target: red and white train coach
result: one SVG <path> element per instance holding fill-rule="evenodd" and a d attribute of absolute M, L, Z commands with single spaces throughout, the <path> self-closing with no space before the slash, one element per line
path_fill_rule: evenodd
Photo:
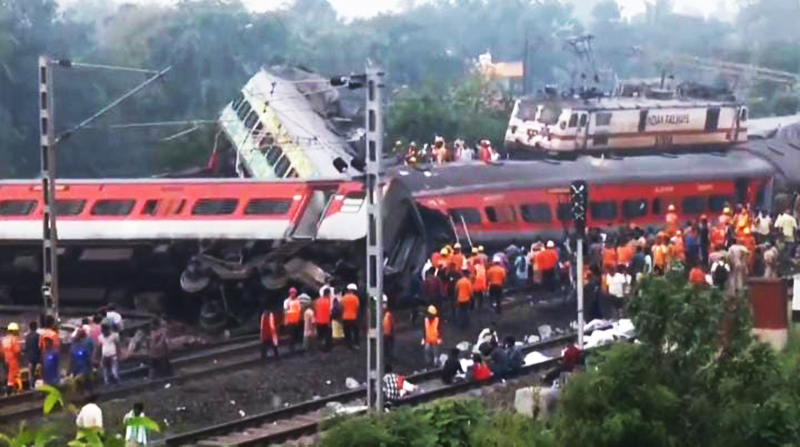
<path fill-rule="evenodd" d="M 177 294 L 201 292 L 222 285 L 228 288 L 226 308 L 246 291 L 251 296 L 265 294 L 263 287 L 279 293 L 299 275 L 319 276 L 334 272 L 334 267 L 322 269 L 344 258 L 350 264 L 341 280 L 359 281 L 367 228 L 364 184 L 349 180 L 273 180 L 267 181 L 236 179 L 139 179 L 135 180 L 61 180 L 57 187 L 58 236 L 60 241 L 61 277 L 64 290 L 76 289 L 85 295 L 90 287 L 101 291 L 99 299 L 126 298 L 152 290 L 171 290 Z M 12 289 L 4 294 L 26 301 L 37 295 L 31 284 L 39 284 L 43 207 L 40 184 L 32 181 L 0 181 L 0 284 Z M 385 200 L 388 225 L 384 229 L 388 266 L 401 284 L 403 275 L 414 270 L 424 255 L 424 231 L 412 199 L 400 184 L 390 184 L 386 189 Z M 287 273 L 291 259 L 301 259 L 302 272 Z M 219 309 L 218 296 L 210 299 L 209 308 Z"/>
<path fill-rule="evenodd" d="M 570 228 L 569 185 L 572 180 L 585 179 L 590 186 L 588 219 L 587 226 L 611 229 L 633 224 L 642 228 L 663 226 L 667 207 L 674 204 L 682 221 L 697 220 L 703 213 L 710 217 L 721 212 L 725 205 L 741 203 L 769 209 L 772 193 L 774 167 L 760 157 L 744 152 L 733 151 L 723 154 L 683 154 L 679 156 L 644 156 L 619 159 L 605 159 L 582 157 L 574 161 L 540 161 L 506 162 L 495 165 L 472 163 L 446 165 L 427 172 L 405 169 L 399 175 L 408 186 L 426 216 L 436 215 L 464 239 L 464 225 L 474 241 L 495 245 L 532 240 L 533 236 L 562 237 L 565 228 Z"/>

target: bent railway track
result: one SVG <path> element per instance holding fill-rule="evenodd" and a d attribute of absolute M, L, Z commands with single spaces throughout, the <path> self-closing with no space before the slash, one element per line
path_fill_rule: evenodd
<path fill-rule="evenodd" d="M 366 388 L 362 386 L 355 389 L 307 401 L 284 408 L 275 410 L 169 437 L 163 441 L 168 446 L 200 445 L 205 446 L 258 446 L 282 443 L 301 437 L 311 435 L 317 432 L 324 417 L 324 411 L 328 403 L 337 402 L 347 405 L 363 405 L 366 397 Z M 442 385 L 439 379 L 442 369 L 436 368 L 408 376 L 407 380 L 419 386 L 420 391 L 400 401 L 398 405 L 413 405 L 461 393 L 493 383 L 502 379 L 498 378 L 483 382 L 461 382 L 450 385 Z M 524 353 L 562 347 L 575 340 L 576 334 L 572 333 L 521 347 Z M 560 360 L 559 356 L 539 363 L 524 366 L 516 377 L 542 371 L 555 366 Z"/>

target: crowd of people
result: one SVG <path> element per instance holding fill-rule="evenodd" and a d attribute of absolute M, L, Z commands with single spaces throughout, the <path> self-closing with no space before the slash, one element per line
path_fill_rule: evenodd
<path fill-rule="evenodd" d="M 457 139 L 451 144 L 446 142 L 444 138 L 436 135 L 433 144 L 425 144 L 421 147 L 415 142 L 410 142 L 406 148 L 402 141 L 396 141 L 394 151 L 406 165 L 443 164 L 451 162 L 479 160 L 489 162 L 499 159 L 500 155 L 492 146 L 491 142 L 485 139 L 480 141 L 475 149 L 471 147 L 463 140 Z"/>

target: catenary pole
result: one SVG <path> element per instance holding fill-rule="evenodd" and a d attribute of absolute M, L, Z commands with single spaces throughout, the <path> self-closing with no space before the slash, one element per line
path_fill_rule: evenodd
<path fill-rule="evenodd" d="M 383 73 L 378 69 L 368 64 L 366 68 L 366 147 L 366 185 L 368 226 L 367 227 L 367 277 L 368 329 L 368 373 L 367 377 L 368 403 L 373 411 L 380 413 L 383 409 L 382 379 L 384 370 L 383 357 L 383 333 L 382 329 L 383 307 L 383 269 L 384 265 L 382 223 L 382 185 L 380 181 L 382 152 L 382 125 L 380 92 Z M 370 350 L 370 346 L 374 346 L 374 365 Z M 373 302 L 375 311 L 373 319 L 371 310 Z"/>
<path fill-rule="evenodd" d="M 54 129 L 53 73 L 51 59 L 43 54 L 39 59 L 39 99 L 40 121 L 40 151 L 42 192 L 44 208 L 43 217 L 43 250 L 42 254 L 43 272 L 42 294 L 44 302 L 45 314 L 52 316 L 57 320 L 59 315 L 58 260 L 58 242 L 56 220 L 56 141 Z"/>

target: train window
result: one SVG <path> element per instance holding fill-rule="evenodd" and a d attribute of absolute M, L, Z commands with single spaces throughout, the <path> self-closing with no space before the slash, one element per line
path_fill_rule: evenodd
<path fill-rule="evenodd" d="M 633 219 L 643 217 L 647 215 L 648 211 L 648 199 L 637 199 L 635 200 L 624 200 L 622 203 L 622 208 L 623 216 L 627 219 Z"/>
<path fill-rule="evenodd" d="M 73 199 L 68 199 L 66 200 L 57 200 L 55 208 L 56 214 L 58 216 L 73 216 L 81 214 L 83 211 L 87 200 Z"/>
<path fill-rule="evenodd" d="M 612 114 L 610 113 L 597 113 L 595 116 L 596 125 L 599 126 L 606 126 L 610 125 Z"/>
<path fill-rule="evenodd" d="M 254 111 L 250 111 L 252 112 L 248 115 L 244 121 L 244 124 L 247 129 L 252 129 L 254 125 L 258 122 L 258 116 L 256 112 Z"/>
<path fill-rule="evenodd" d="M 237 96 L 235 100 L 232 102 L 231 106 L 234 111 L 236 111 L 242 104 L 245 100 L 243 93 L 240 91 Z"/>
<path fill-rule="evenodd" d="M 570 118 L 569 123 L 569 127 L 572 128 L 576 127 L 578 122 L 578 114 L 574 113 L 573 113 Z"/>
<path fill-rule="evenodd" d="M 143 206 L 141 213 L 143 215 L 155 215 L 158 209 L 159 205 L 159 199 L 151 199 L 147 200 Z"/>
<path fill-rule="evenodd" d="M 616 201 L 592 201 L 590 204 L 590 211 L 592 219 L 601 220 L 612 220 L 617 218 L 618 214 L 618 209 Z"/>
<path fill-rule="evenodd" d="M 724 195 L 712 195 L 709 199 L 709 211 L 713 213 L 721 213 L 725 206 L 729 206 L 732 201 L 730 196 Z"/>
<path fill-rule="evenodd" d="M 194 205 L 192 212 L 193 215 L 223 215 L 232 214 L 235 210 L 238 204 L 238 199 L 199 199 Z"/>
<path fill-rule="evenodd" d="M 31 214 L 36 207 L 37 201 L 33 200 L 4 200 L 0 202 L 0 215 L 5 216 L 25 216 Z"/>
<path fill-rule="evenodd" d="M 280 146 L 274 145 L 269 150 L 266 155 L 266 159 L 269 164 L 274 166 L 277 161 L 283 154 L 283 152 Z"/>
<path fill-rule="evenodd" d="M 277 177 L 282 179 L 288 171 L 291 166 L 291 162 L 285 155 L 275 166 L 274 170 Z"/>
<path fill-rule="evenodd" d="M 484 209 L 485 212 L 489 221 L 493 223 L 516 223 L 516 213 L 514 208 L 510 206 L 502 206 L 498 207 L 490 206 Z"/>
<path fill-rule="evenodd" d="M 580 117 L 580 123 L 579 127 L 585 127 L 587 123 L 588 119 L 588 115 L 586 114 L 581 114 Z"/>
<path fill-rule="evenodd" d="M 299 176 L 297 172 L 294 168 L 292 168 L 287 175 L 286 178 L 299 178 Z"/>
<path fill-rule="evenodd" d="M 481 219 L 480 210 L 473 208 L 455 208 L 453 209 L 449 209 L 449 214 L 453 219 L 456 225 L 460 224 L 463 217 L 464 223 L 472 225 L 477 225 L 481 223 Z"/>
<path fill-rule="evenodd" d="M 682 210 L 684 214 L 701 214 L 706 212 L 708 201 L 707 197 L 703 196 L 688 196 L 683 199 Z"/>
<path fill-rule="evenodd" d="M 249 200 L 244 212 L 247 215 L 282 215 L 287 214 L 293 201 L 282 199 L 268 199 L 261 198 Z"/>
<path fill-rule="evenodd" d="M 252 110 L 251 105 L 246 100 L 243 105 L 237 112 L 237 116 L 242 120 L 244 120 L 251 111 Z"/>
<path fill-rule="evenodd" d="M 570 222 L 573 218 L 572 210 L 569 203 L 565 202 L 560 202 L 557 206 L 557 219 L 562 222 Z"/>
<path fill-rule="evenodd" d="M 740 112 L 740 122 L 746 122 L 748 118 L 748 112 L 746 108 L 742 108 Z"/>
<path fill-rule="evenodd" d="M 91 212 L 92 215 L 110 216 L 121 216 L 130 214 L 134 208 L 135 200 L 115 200 L 108 199 L 96 201 L 92 207 Z"/>
<path fill-rule="evenodd" d="M 523 204 L 520 208 L 523 221 L 530 223 L 550 223 L 552 220 L 552 209 L 548 203 L 536 203 L 534 204 Z"/>

